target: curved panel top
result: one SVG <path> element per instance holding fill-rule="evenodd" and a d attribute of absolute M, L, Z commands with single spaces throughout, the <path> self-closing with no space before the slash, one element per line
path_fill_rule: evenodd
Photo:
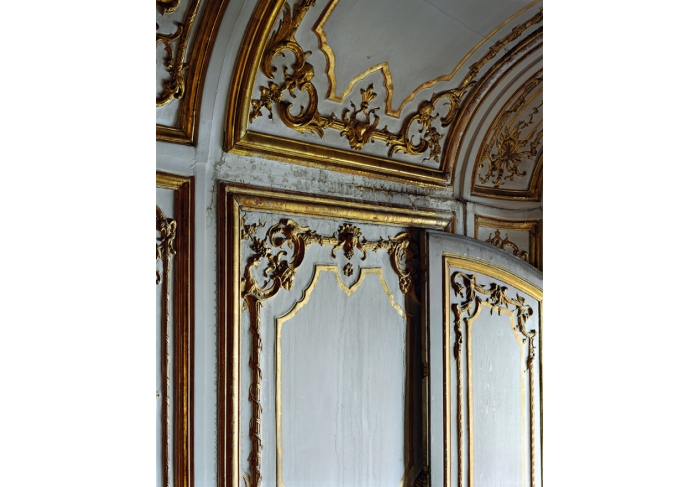
<path fill-rule="evenodd" d="M 456 153 L 447 149 L 459 146 L 464 132 L 455 124 L 468 103 L 480 102 L 489 86 L 541 47 L 542 18 L 541 3 L 497 1 L 477 6 L 468 2 L 444 1 L 433 5 L 422 2 L 358 2 L 299 0 L 293 5 L 282 0 L 261 0 L 253 13 L 242 43 L 232 81 L 223 149 L 235 153 L 257 153 L 271 158 L 423 186 L 448 186 L 452 184 Z"/>
<path fill-rule="evenodd" d="M 229 0 L 156 0 L 157 13 L 156 34 L 156 140 L 189 145 L 195 145 L 197 124 L 207 64 L 220 22 Z"/>

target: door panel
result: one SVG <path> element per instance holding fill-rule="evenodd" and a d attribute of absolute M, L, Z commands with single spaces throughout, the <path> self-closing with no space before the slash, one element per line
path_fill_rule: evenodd
<path fill-rule="evenodd" d="M 430 413 L 431 486 L 502 486 L 535 487 L 541 485 L 541 374 L 542 276 L 540 271 L 501 250 L 469 238 L 428 231 L 424 240 L 424 253 L 428 266 L 428 318 Z"/>
<path fill-rule="evenodd" d="M 222 459 L 223 487 L 305 486 L 412 486 L 420 479 L 426 480 L 427 448 L 422 417 L 423 397 L 421 280 L 419 242 L 420 228 L 445 228 L 452 224 L 452 215 L 418 209 L 386 206 L 222 184 L 220 191 L 220 279 L 222 302 L 220 346 L 220 416 L 224 421 L 220 430 L 220 451 L 226 452 Z"/>

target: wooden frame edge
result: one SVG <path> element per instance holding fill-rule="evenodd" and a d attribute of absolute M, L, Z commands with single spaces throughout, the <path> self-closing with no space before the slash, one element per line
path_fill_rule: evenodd
<path fill-rule="evenodd" d="M 186 90 L 178 110 L 178 126 L 173 127 L 160 124 L 156 124 L 156 141 L 160 141 L 192 146 L 196 145 L 198 129 L 198 122 L 204 83 L 213 45 L 216 39 L 223 15 L 230 0 L 220 0 L 209 3 L 205 6 L 200 24 L 195 35 L 189 57 L 189 63 L 191 67 L 187 73 Z"/>
<path fill-rule="evenodd" d="M 452 211 L 435 210 L 311 195 L 219 181 L 217 192 L 217 247 L 219 308 L 218 323 L 218 340 L 217 443 L 218 487 L 237 487 L 240 482 L 240 401 L 242 397 L 240 389 L 240 373 L 241 301 L 235 297 L 240 295 L 240 237 L 240 210 L 270 211 L 285 214 L 354 221 L 393 226 L 405 226 L 421 229 L 428 228 L 454 232 L 456 216 Z"/>
<path fill-rule="evenodd" d="M 175 240 L 176 257 L 173 268 L 174 291 L 173 296 L 173 338 L 174 342 L 173 387 L 174 416 L 173 420 L 174 468 L 173 487 L 191 487 L 194 483 L 194 433 L 193 429 L 194 419 L 194 251 L 194 176 L 182 176 L 156 171 L 156 187 L 174 191 L 174 218 L 178 226 L 178 234 Z"/>
<path fill-rule="evenodd" d="M 542 250 L 542 228 L 543 224 L 542 219 L 515 220 L 478 214 L 474 212 L 474 238 L 478 240 L 478 230 L 480 226 L 489 226 L 496 228 L 507 230 L 513 230 L 528 231 L 529 237 L 529 246 L 528 250 L 530 257 L 527 262 L 542 271 L 542 263 L 543 259 Z"/>

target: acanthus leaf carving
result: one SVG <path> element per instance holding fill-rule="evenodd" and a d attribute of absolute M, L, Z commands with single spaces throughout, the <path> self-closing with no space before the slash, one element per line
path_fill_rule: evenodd
<path fill-rule="evenodd" d="M 253 223 L 254 224 L 246 224 L 246 219 L 242 217 L 241 228 L 241 240 L 252 239 L 256 234 L 259 229 L 264 226 L 268 222 L 264 222 L 260 219 L 257 224 Z"/>
<path fill-rule="evenodd" d="M 352 114 L 348 117 L 349 109 L 345 108 L 342 113 L 342 120 L 346 127 L 339 134 L 347 138 L 351 147 L 356 150 L 361 150 L 367 142 L 372 141 L 372 135 L 378 124 L 379 118 L 375 113 L 374 120 L 370 125 L 370 116 L 380 108 L 378 106 L 367 111 L 369 104 L 377 95 L 373 92 L 373 84 L 370 84 L 366 90 L 361 89 L 362 102 L 359 111 L 353 102 L 350 102 L 353 109 Z M 364 122 L 357 120 L 357 115 L 361 113 L 365 115 L 366 121 Z"/>
<path fill-rule="evenodd" d="M 488 164 L 487 169 L 487 174 L 484 176 L 479 175 L 479 178 L 482 183 L 487 183 L 493 177 L 492 185 L 497 188 L 504 184 L 506 180 L 513 181 L 514 176 L 522 178 L 527 174 L 519 171 L 519 166 L 523 158 L 531 158 L 536 156 L 538 152 L 537 147 L 542 137 L 543 131 L 533 131 L 525 137 L 521 138 L 521 130 L 527 126 L 526 121 L 519 121 L 510 129 L 506 128 L 499 136 L 496 146 L 497 152 L 487 155 L 485 160 Z M 529 142 L 529 149 L 521 150 L 525 147 Z M 505 171 L 509 174 L 504 175 Z"/>
<path fill-rule="evenodd" d="M 192 0 L 184 22 L 173 22 L 177 29 L 171 34 L 156 33 L 156 47 L 160 43 L 164 46 L 165 54 L 163 65 L 168 74 L 168 78 L 162 80 L 162 89 L 156 96 L 156 107 L 162 107 L 176 99 L 180 99 L 185 95 L 188 64 L 184 61 L 194 21 L 198 11 L 201 0 Z M 161 10 L 163 14 L 170 14 L 178 8 L 180 0 L 156 0 L 157 9 Z M 175 43 L 179 41 L 176 53 L 173 53 Z M 160 26 L 156 24 L 156 30 L 160 30 Z"/>
<path fill-rule="evenodd" d="M 294 54 L 295 60 L 290 69 L 284 66 L 284 80 L 281 85 L 272 81 L 268 82 L 268 87 L 260 87 L 261 98 L 251 100 L 252 108 L 249 118 L 250 123 L 262 114 L 262 108 L 266 108 L 269 113 L 269 118 L 272 119 L 272 106 L 277 103 L 280 107 L 280 118 L 286 126 L 301 132 L 311 131 L 323 138 L 323 128 L 328 125 L 328 120 L 320 116 L 317 111 L 318 103 L 318 97 L 315 86 L 311 82 L 314 76 L 314 66 L 306 62 L 306 57 L 311 53 L 302 49 L 295 38 L 296 32 L 308 9 L 315 4 L 315 0 L 303 0 L 294 7 L 293 13 L 289 5 L 285 3 L 278 29 L 274 31 L 262 60 L 261 70 L 266 77 L 272 80 L 277 69 L 271 62 L 278 55 L 284 56 L 284 51 L 288 51 Z M 301 106 L 298 115 L 291 112 L 292 104 L 282 99 L 285 90 L 292 98 L 296 98 L 296 92 L 304 91 L 309 95 L 308 107 Z"/>
<path fill-rule="evenodd" d="M 162 397 L 161 421 L 162 433 L 162 486 L 170 487 L 170 457 L 169 453 L 170 447 L 170 393 L 170 358 L 169 335 L 168 331 L 170 318 L 170 281 L 169 277 L 170 271 L 171 256 L 177 254 L 174 247 L 177 223 L 174 219 L 167 218 L 162 210 L 156 205 L 156 231 L 160 233 L 160 237 L 157 237 L 156 250 L 156 265 L 161 260 L 163 264 L 163 278 L 156 268 L 156 285 L 163 283 L 161 294 L 161 328 L 160 332 L 161 338 L 161 371 Z"/>
<path fill-rule="evenodd" d="M 269 79 L 273 79 L 276 70 L 271 61 L 279 54 L 283 56 L 285 50 L 294 53 L 296 60 L 289 71 L 284 67 L 284 81 L 280 84 L 270 81 L 268 87 L 260 86 L 261 96 L 251 101 L 250 123 L 262 115 L 262 108 L 266 108 L 272 120 L 273 105 L 278 105 L 280 118 L 286 126 L 300 132 L 312 131 L 323 138 L 324 130 L 329 128 L 340 131 L 340 135 L 346 138 L 351 148 L 360 152 L 369 141 L 381 140 L 387 144 L 389 158 L 400 151 L 414 157 L 429 152 L 422 162 L 430 160 L 439 163 L 442 152 L 441 143 L 445 134 L 438 131 L 433 123 L 439 116 L 442 128 L 448 128 L 456 118 L 461 103 L 465 96 L 476 84 L 476 79 L 482 67 L 505 47 L 530 27 L 542 22 L 542 9 L 538 14 L 515 28 L 506 36 L 494 44 L 484 56 L 470 67 L 466 76 L 456 88 L 433 94 L 429 100 L 421 102 L 417 111 L 405 119 L 398 133 L 391 132 L 388 128 L 378 129 L 379 116 L 375 113 L 380 107 L 369 109 L 369 102 L 376 97 L 371 83 L 366 89 L 361 89 L 362 102 L 359 109 L 351 100 L 352 113 L 350 108 L 344 108 L 340 120 L 333 114 L 328 116 L 318 113 L 318 97 L 316 89 L 312 82 L 314 77 L 314 67 L 305 60 L 312 53 L 303 49 L 295 39 L 295 34 L 309 8 L 315 5 L 315 0 L 300 0 L 291 11 L 289 4 L 285 3 L 278 28 L 272 34 L 260 67 L 261 72 Z M 292 103 L 282 99 L 286 91 L 292 98 L 296 98 L 295 90 L 308 92 L 308 107 L 301 106 L 297 116 L 291 113 Z M 415 143 L 410 132 L 414 122 L 418 123 L 421 136 Z M 448 108 L 446 114 L 440 117 L 438 104 L 442 99 Z M 366 121 L 358 120 L 360 114 L 364 115 Z"/>
<path fill-rule="evenodd" d="M 488 184 L 497 189 L 501 187 L 507 181 L 514 181 L 515 177 L 522 178 L 527 175 L 527 171 L 519 170 L 524 159 L 533 159 L 540 153 L 539 148 L 543 135 L 541 119 L 535 124 L 534 117 L 541 114 L 540 110 L 542 103 L 536 106 L 532 106 L 527 114 L 519 115 L 533 100 L 532 94 L 541 84 L 543 80 L 541 74 L 529 80 L 516 92 L 517 96 L 505 105 L 490 127 L 478 157 L 477 165 L 479 169 L 484 168 L 484 173 L 478 172 L 478 179 L 483 184 Z M 533 128 L 523 133 L 528 127 L 534 124 Z"/>
<path fill-rule="evenodd" d="M 469 326 L 471 322 L 477 315 L 482 305 L 487 304 L 492 315 L 495 308 L 499 316 L 503 310 L 514 313 L 516 320 L 515 326 L 527 343 L 528 351 L 525 369 L 528 373 L 530 388 L 530 424 L 533 426 L 535 393 L 534 388 L 534 370 L 535 348 L 534 339 L 536 335 L 536 330 L 527 330 L 525 326 L 528 319 L 533 316 L 533 308 L 525 303 L 525 298 L 516 293 L 515 300 L 507 295 L 508 287 L 493 283 L 487 287 L 478 283 L 475 275 L 457 271 L 452 274 L 450 281 L 455 294 L 464 298 L 464 302 L 453 304 L 455 337 L 454 350 L 458 373 L 457 375 L 458 415 L 458 485 L 462 485 L 463 477 L 463 468 L 462 461 L 464 424 L 461 404 L 463 403 L 462 354 L 461 348 L 463 343 L 462 326 Z M 535 456 L 534 427 L 530 427 L 531 487 L 535 487 L 534 460 Z M 512 312 L 509 306 L 513 306 Z"/>
<path fill-rule="evenodd" d="M 349 260 L 354 256 L 354 250 L 358 248 L 363 254 L 361 260 L 365 260 L 367 251 L 387 250 L 393 270 L 398 274 L 400 290 L 406 294 L 415 293 L 418 267 L 418 247 L 408 231 L 386 239 L 380 238 L 375 241 L 367 241 L 358 227 L 348 223 L 343 224 L 333 236 L 320 235 L 309 227 L 302 226 L 292 219 L 285 218 L 270 227 L 262 239 L 255 236 L 259 226 L 246 225 L 244 219 L 241 232 L 241 240 L 249 239 L 253 255 L 248 258 L 241 281 L 241 296 L 244 308 L 250 311 L 250 328 L 252 343 L 249 365 L 252 373 L 252 382 L 249 389 L 249 400 L 252 404 L 252 415 L 249 425 L 249 435 L 251 442 L 251 451 L 248 457 L 249 472 L 243 476 L 246 487 L 260 487 L 262 483 L 262 441 L 261 437 L 262 417 L 261 389 L 262 379 L 261 359 L 262 347 L 260 312 L 264 301 L 273 297 L 282 289 L 291 290 L 297 270 L 303 262 L 307 248 L 311 245 L 332 246 L 331 255 L 335 260 L 337 250 L 342 248 L 344 256 Z M 264 282 L 258 283 L 253 270 L 259 267 L 266 260 L 267 265 L 262 272 Z M 343 270 L 347 277 L 353 274 L 353 266 L 348 262 Z"/>
<path fill-rule="evenodd" d="M 176 221 L 172 219 L 166 218 L 162 210 L 157 205 L 156 218 L 156 230 L 160 232 L 160 236 L 157 240 L 156 249 L 156 263 L 163 260 L 164 274 L 170 261 L 170 255 L 175 255 L 174 245 L 177 225 Z M 161 283 L 161 273 L 156 269 L 156 285 Z"/>
<path fill-rule="evenodd" d="M 489 233 L 489 236 L 485 243 L 492 245 L 500 249 L 505 250 L 509 247 L 513 249 L 513 255 L 527 262 L 529 257 L 528 252 L 520 250 L 516 244 L 512 242 L 508 239 L 508 235 L 506 234 L 504 239 L 500 237 L 500 232 L 497 228 L 493 237 L 491 233 Z"/>

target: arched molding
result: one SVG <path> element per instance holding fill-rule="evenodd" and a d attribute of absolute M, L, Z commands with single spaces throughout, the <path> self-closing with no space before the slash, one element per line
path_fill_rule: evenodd
<path fill-rule="evenodd" d="M 496 119 L 507 110 L 507 104 L 519 90 L 534 76 L 542 77 L 542 43 L 530 57 L 502 77 L 491 89 L 478 106 L 474 106 L 472 115 L 464 120 L 464 134 L 457 145 L 451 148 L 451 156 L 455 162 L 454 172 L 455 176 L 454 193 L 456 198 L 473 202 L 500 206 L 504 208 L 533 208 L 541 206 L 541 193 L 543 154 L 541 144 L 534 158 L 535 162 L 527 195 L 524 190 L 521 194 L 507 195 L 493 195 L 486 191 L 472 191 L 478 167 L 477 160 L 489 134 L 489 129 L 496 123 Z"/>
<path fill-rule="evenodd" d="M 178 56 L 180 65 L 175 67 L 183 77 L 180 81 L 180 93 L 175 96 L 171 95 L 166 103 L 177 103 L 176 111 L 177 124 L 169 125 L 156 123 L 156 140 L 188 145 L 195 145 L 197 134 L 201 101 L 203 94 L 204 81 L 213 44 L 216 39 L 221 20 L 228 4 L 229 0 L 211 0 L 200 6 L 200 0 L 194 0 L 189 7 L 193 15 L 192 25 L 187 30 L 187 37 L 180 40 L 180 46 L 184 52 Z"/>
<path fill-rule="evenodd" d="M 425 187 L 450 187 L 454 181 L 455 160 L 445 148 L 458 147 L 463 130 L 453 125 L 455 118 L 465 105 L 479 98 L 476 87 L 483 90 L 508 71 L 508 67 L 519 62 L 541 44 L 541 10 L 532 8 L 513 21 L 520 24 L 507 23 L 492 39 L 490 47 L 485 43 L 478 59 L 471 66 L 462 68 L 463 81 L 451 83 L 457 86 L 428 96 L 426 89 L 403 109 L 404 119 L 393 122 L 385 117 L 381 105 L 375 108 L 371 82 L 362 91 L 363 110 L 356 109 L 348 118 L 349 108 L 341 105 L 332 113 L 319 113 L 318 106 L 330 100 L 318 98 L 319 91 L 311 86 L 315 77 L 324 76 L 323 67 L 293 60 L 295 55 L 317 47 L 298 44 L 295 39 L 296 31 L 311 5 L 306 2 L 291 4 L 283 0 L 264 0 L 256 6 L 243 37 L 231 80 L 224 129 L 223 149 L 227 152 L 245 155 L 259 155 L 272 159 Z M 271 58 L 291 49 L 284 59 L 284 65 L 293 64 L 282 82 L 278 80 L 281 70 L 270 69 Z M 252 122 L 267 112 L 277 120 L 281 118 L 284 124 L 274 121 L 266 122 L 267 132 L 248 129 Z M 293 90 L 306 91 L 302 101 L 284 94 Z M 261 69 L 268 76 L 276 72 L 278 76 L 267 81 L 260 76 Z M 268 125 L 279 124 L 279 130 L 273 130 Z M 527 21 L 522 22 L 525 15 L 532 15 Z"/>

